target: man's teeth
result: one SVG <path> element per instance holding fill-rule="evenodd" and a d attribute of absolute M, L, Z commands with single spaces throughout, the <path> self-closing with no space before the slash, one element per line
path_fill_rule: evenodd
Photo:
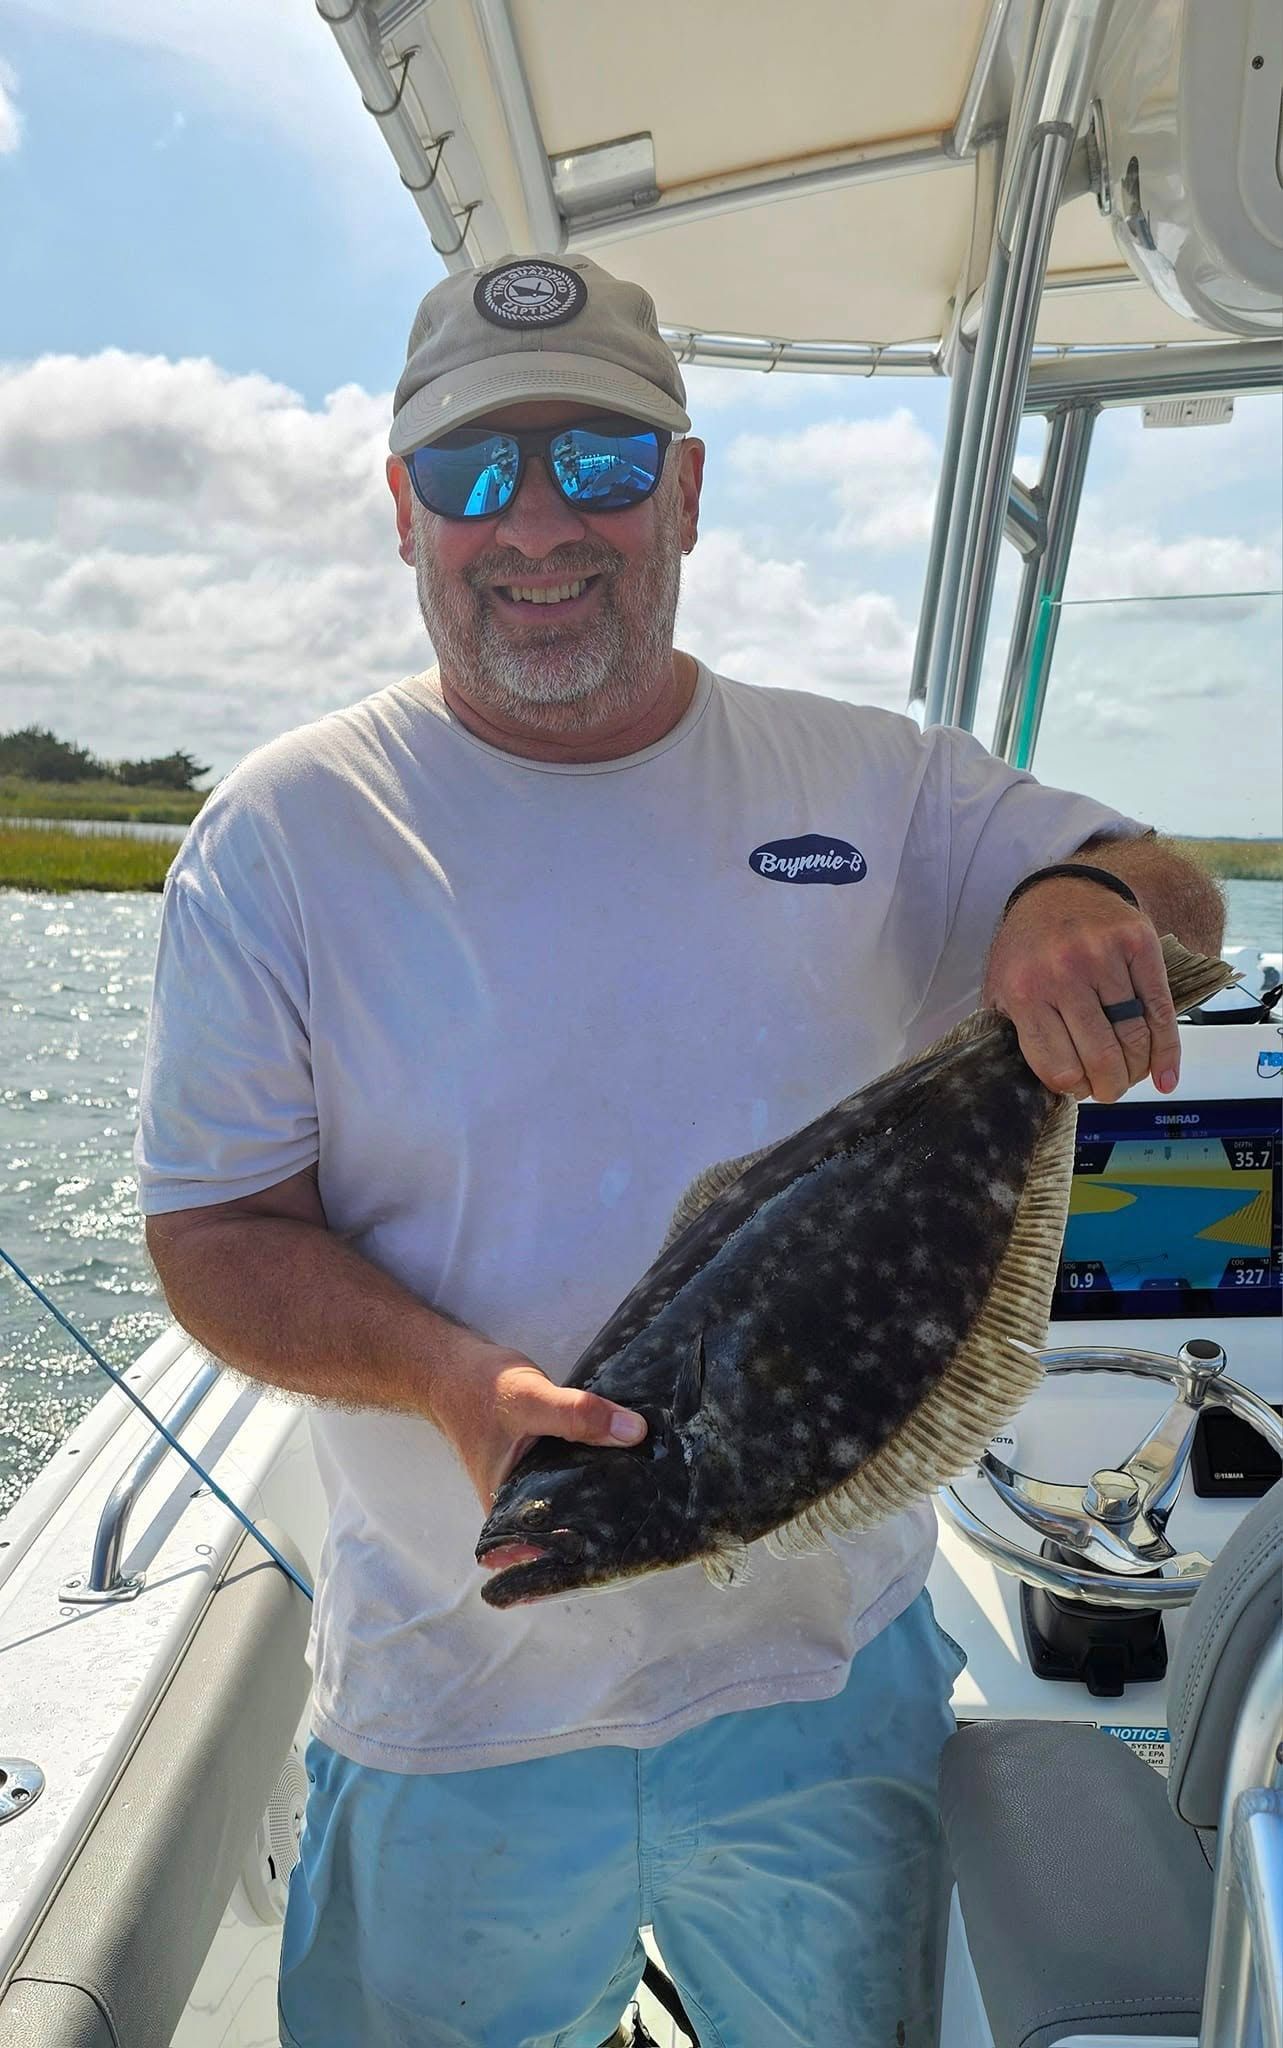
<path fill-rule="evenodd" d="M 506 586 L 503 592 L 510 600 L 544 604 L 562 602 L 579 596 L 587 587 L 590 579 L 581 579 L 551 588 L 539 588 L 528 586 Z"/>

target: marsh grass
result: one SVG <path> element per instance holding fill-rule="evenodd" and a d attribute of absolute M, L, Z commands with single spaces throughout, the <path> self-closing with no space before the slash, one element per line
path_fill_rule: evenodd
<path fill-rule="evenodd" d="M 170 863 L 178 849 L 178 842 L 157 841 L 120 834 L 79 835 L 54 829 L 0 824 L 0 886 L 53 891 L 88 890 L 161 890 Z"/>
<path fill-rule="evenodd" d="M 14 788 L 42 792 L 41 803 L 27 805 L 28 816 L 74 815 L 80 819 L 101 815 L 83 803 L 66 801 L 60 814 L 45 808 L 50 790 L 108 788 L 112 785 L 38 785 L 0 777 L 0 886 L 58 890 L 159 890 L 179 844 L 107 833 L 83 835 L 48 827 L 7 823 L 3 816 Z M 1175 839 L 1169 842 L 1221 879 L 1283 881 L 1283 840 Z M 175 810 L 130 813 L 133 822 L 186 823 L 202 800 L 199 793 L 186 799 L 174 793 Z"/>
<path fill-rule="evenodd" d="M 0 776 L 0 817 L 30 817 L 182 824 L 189 823 L 199 810 L 207 792 L 167 790 L 156 786 L 124 785 L 107 780 L 88 780 L 76 782 L 41 782 L 18 776 Z"/>
<path fill-rule="evenodd" d="M 1283 839 L 1254 839 L 1244 840 L 1210 838 L 1206 839 L 1175 839 L 1170 842 L 1179 850 L 1221 879 L 1283 881 Z"/>

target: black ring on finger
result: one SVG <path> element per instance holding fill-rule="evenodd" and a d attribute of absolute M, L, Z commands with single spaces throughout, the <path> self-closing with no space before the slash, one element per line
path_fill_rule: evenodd
<path fill-rule="evenodd" d="M 1112 1003 L 1102 1004 L 1103 1013 L 1107 1020 L 1114 1024 L 1142 1017 L 1145 1013 L 1145 1003 L 1140 997 L 1134 996 L 1128 999 Z"/>

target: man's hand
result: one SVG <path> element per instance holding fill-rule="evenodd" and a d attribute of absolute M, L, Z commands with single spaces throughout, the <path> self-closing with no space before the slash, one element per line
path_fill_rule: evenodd
<path fill-rule="evenodd" d="M 1067 878 L 1042 881 L 1020 898 L 999 928 L 990 953 L 982 1000 L 1013 1019 L 1025 1060 L 1046 1086 L 1061 1093 L 1112 1103 L 1148 1073 L 1163 1094 L 1175 1088 L 1179 1074 L 1180 1043 L 1158 935 L 1149 918 L 1091 881 Z M 1135 998 L 1144 1000 L 1145 1015 L 1113 1023 L 1102 1007 Z"/>
<path fill-rule="evenodd" d="M 644 1418 L 588 1390 L 558 1386 L 527 1358 L 460 1329 L 456 1355 L 432 1378 L 431 1419 L 451 1443 L 476 1491 L 484 1512 L 488 1514 L 496 1492 L 530 1444 L 541 1435 L 615 1448 L 640 1441 L 647 1434 Z M 497 1552 L 485 1562 L 491 1569 L 517 1560 Z"/>

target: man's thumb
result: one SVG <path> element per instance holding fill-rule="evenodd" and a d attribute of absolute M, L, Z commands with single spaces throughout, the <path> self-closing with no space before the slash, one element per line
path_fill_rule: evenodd
<path fill-rule="evenodd" d="M 596 1444 L 636 1444 L 646 1436 L 647 1426 L 642 1416 L 609 1400 L 582 1389 L 553 1386 L 546 1391 L 543 1416 L 537 1426 L 545 1434 L 557 1435 L 567 1440 Z"/>

